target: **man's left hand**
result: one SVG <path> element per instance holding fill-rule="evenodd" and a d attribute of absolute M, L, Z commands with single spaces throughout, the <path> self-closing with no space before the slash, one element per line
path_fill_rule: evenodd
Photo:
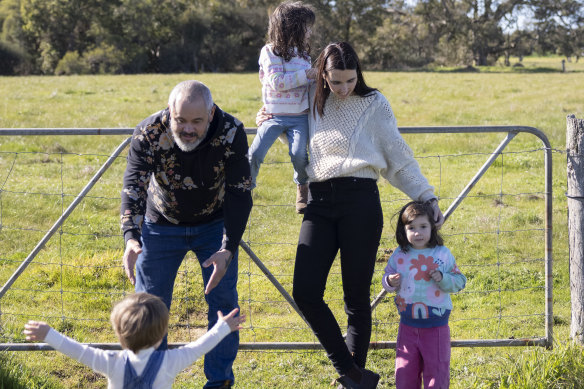
<path fill-rule="evenodd" d="M 228 250 L 222 249 L 214 254 L 205 261 L 202 265 L 204 267 L 208 267 L 213 265 L 214 269 L 205 289 L 205 294 L 209 294 L 212 289 L 217 286 L 225 274 L 230 263 L 232 258 L 232 253 Z"/>

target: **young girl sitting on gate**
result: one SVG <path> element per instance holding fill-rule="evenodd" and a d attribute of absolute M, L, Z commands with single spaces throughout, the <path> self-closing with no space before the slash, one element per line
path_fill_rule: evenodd
<path fill-rule="evenodd" d="M 259 127 L 248 153 L 251 168 L 252 188 L 256 186 L 256 180 L 260 167 L 269 149 L 280 135 L 285 134 L 289 147 L 289 153 L 294 169 L 294 181 L 297 185 L 296 209 L 297 213 L 303 213 L 306 206 L 308 189 L 306 167 L 308 163 L 307 145 L 308 133 L 308 92 L 310 80 L 315 78 L 315 69 L 311 68 L 309 39 L 311 34 L 311 28 L 315 20 L 315 15 L 310 7 L 299 2 L 286 2 L 279 5 L 270 17 L 268 32 L 268 42 L 261 50 L 259 61 L 259 77 L 262 84 L 262 97 L 265 113 L 270 115 L 270 119 L 263 122 Z"/>
<path fill-rule="evenodd" d="M 129 295 L 117 304 L 111 314 L 111 323 L 124 351 L 106 351 L 83 345 L 59 333 L 44 322 L 30 321 L 23 327 L 26 340 L 45 341 L 56 350 L 65 354 L 88 366 L 97 372 L 104 374 L 108 379 L 108 388 L 130 389 L 171 388 L 176 375 L 212 349 L 229 333 L 241 329 L 241 325 L 245 320 L 245 316 L 235 316 L 239 309 L 234 309 L 224 318 L 219 310 L 219 319 L 213 328 L 196 341 L 176 349 L 158 351 L 157 349 L 168 330 L 169 312 L 161 298 L 142 292 Z"/>
<path fill-rule="evenodd" d="M 449 387 L 450 369 L 450 330 L 448 324 L 449 314 L 453 307 L 450 295 L 464 289 L 467 279 L 459 270 L 449 249 L 445 247 L 434 223 L 433 208 L 427 203 L 414 201 L 405 205 L 399 213 L 396 231 L 396 239 L 399 246 L 389 258 L 382 281 L 383 287 L 388 291 L 397 291 L 395 301 L 400 317 L 400 321 L 396 347 L 395 376 L 397 389 L 420 389 L 423 377 L 424 388 L 444 389 Z"/>

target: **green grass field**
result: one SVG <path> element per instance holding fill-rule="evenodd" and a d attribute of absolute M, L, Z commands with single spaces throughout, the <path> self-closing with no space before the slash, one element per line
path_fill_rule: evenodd
<path fill-rule="evenodd" d="M 381 90 L 390 101 L 400 126 L 518 125 L 536 127 L 547 135 L 553 147 L 554 351 L 535 347 L 453 348 L 451 374 L 453 388 L 576 388 L 584 372 L 583 349 L 569 344 L 570 302 L 566 216 L 566 165 L 565 144 L 566 114 L 584 118 L 584 63 L 567 63 L 567 73 L 561 73 L 561 58 L 526 58 L 520 70 L 493 67 L 476 72 L 367 72 L 366 81 Z M 453 340 L 544 337 L 544 248 L 543 155 L 541 142 L 530 134 L 518 135 L 443 227 L 443 236 L 469 281 L 464 292 L 455 297 L 451 323 Z M 23 343 L 22 324 L 30 318 L 41 319 L 82 342 L 112 342 L 116 341 L 107 321 L 112 303 L 133 290 L 120 269 L 123 244 L 119 230 L 119 194 L 125 162 L 123 156 L 113 165 L 0 302 L 0 343 Z M 170 75 L 39 77 L 0 77 L 0 128 L 86 128 L 133 127 L 143 118 L 164 107 L 171 88 L 183 79 L 196 78 L 210 86 L 217 104 L 251 127 L 261 102 L 257 74 Z M 5 282 L 125 136 L 0 137 L 0 285 Z M 294 213 L 292 171 L 284 145 L 276 142 L 261 169 L 245 240 L 290 293 L 294 256 L 301 217 Z M 406 135 L 445 211 L 503 138 L 504 134 Z M 241 334 L 242 342 L 316 341 L 312 333 L 244 253 L 240 252 L 240 281 L 238 287 L 242 310 L 250 318 Z M 322 351 L 241 351 L 235 365 L 237 388 L 327 388 L 336 374 Z M 0 352 L 0 388 L 15 379 L 27 388 L 106 388 L 106 379 L 54 352 Z M 170 342 L 189 341 L 204 332 L 206 308 L 197 263 L 189 257 L 178 276 L 169 337 Z M 383 180 L 379 182 L 385 217 L 385 229 L 371 290 L 374 296 L 381 290 L 380 279 L 385 263 L 385 251 L 394 247 L 392 215 L 407 199 Z M 391 298 L 387 296 L 374 312 L 374 341 L 395 341 L 398 318 Z M 368 366 L 382 375 L 381 388 L 393 387 L 394 350 L 371 350 Z M 334 266 L 325 296 L 341 323 L 345 323 L 338 266 Z M 179 376 L 175 388 L 196 388 L 204 383 L 201 360 Z"/>

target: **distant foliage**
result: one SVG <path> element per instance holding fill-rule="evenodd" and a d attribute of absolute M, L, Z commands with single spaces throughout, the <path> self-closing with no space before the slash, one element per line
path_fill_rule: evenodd
<path fill-rule="evenodd" d="M 122 73 L 125 60 L 124 53 L 113 46 L 102 44 L 100 46 L 86 52 L 83 57 L 83 62 L 92 74 L 117 74 Z"/>
<path fill-rule="evenodd" d="M 0 75 L 13 75 L 18 73 L 18 67 L 20 63 L 24 61 L 24 55 L 21 51 L 9 44 L 4 42 L 0 42 Z"/>
<path fill-rule="evenodd" d="M 67 52 L 58 63 L 54 72 L 57 75 L 88 74 L 117 74 L 122 73 L 124 62 L 124 56 L 122 52 L 111 46 L 104 45 L 85 52 L 82 57 L 76 52 Z"/>
<path fill-rule="evenodd" d="M 55 69 L 55 74 L 60 75 L 85 74 L 89 74 L 89 67 L 85 63 L 82 57 L 81 58 L 77 52 L 67 52 L 59 62 Z"/>
<path fill-rule="evenodd" d="M 222 72 L 257 71 L 259 51 L 265 42 L 269 14 L 282 0 L 0 0 L 0 74 L 61 74 Z M 500 57 L 510 67 L 510 56 L 520 57 L 534 52 L 557 54 L 578 60 L 584 51 L 584 6 L 582 0 L 501 0 L 493 3 L 480 0 L 341 0 L 331 1 L 305 0 L 316 10 L 317 18 L 311 42 L 313 57 L 329 42 L 343 40 L 350 41 L 359 53 L 367 69 L 378 70 L 416 68 L 432 65 L 458 66 L 493 65 Z M 517 23 L 525 14 L 531 17 L 529 25 Z"/>

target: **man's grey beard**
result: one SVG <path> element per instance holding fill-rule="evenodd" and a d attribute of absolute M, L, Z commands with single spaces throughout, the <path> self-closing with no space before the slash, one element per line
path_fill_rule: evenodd
<path fill-rule="evenodd" d="M 182 151 L 187 152 L 193 151 L 203 140 L 206 136 L 208 132 L 211 123 L 209 122 L 202 136 L 197 138 L 194 142 L 188 143 L 183 142 L 180 138 L 179 134 L 176 133 L 176 129 L 171 125 L 171 132 L 174 140 L 177 145 Z"/>

